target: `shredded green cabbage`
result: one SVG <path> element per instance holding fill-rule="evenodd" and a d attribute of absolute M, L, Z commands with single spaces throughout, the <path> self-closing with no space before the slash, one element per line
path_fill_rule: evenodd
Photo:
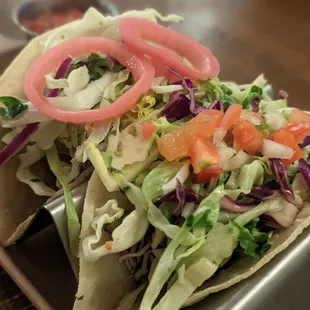
<path fill-rule="evenodd" d="M 61 184 L 64 192 L 65 204 L 66 208 L 65 209 L 67 220 L 67 224 L 69 243 L 69 250 L 71 255 L 76 256 L 78 255 L 78 246 L 79 242 L 80 226 L 79 219 L 77 214 L 72 196 L 69 188 L 68 181 L 68 176 L 64 170 L 59 158 L 57 150 L 54 144 L 51 149 L 47 150 L 46 153 L 47 160 L 51 170 L 57 178 Z"/>

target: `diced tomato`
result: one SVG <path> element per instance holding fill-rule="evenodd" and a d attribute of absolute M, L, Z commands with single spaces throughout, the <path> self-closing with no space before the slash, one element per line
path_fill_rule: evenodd
<path fill-rule="evenodd" d="M 243 120 L 250 120 L 252 118 L 256 118 L 256 119 L 261 121 L 262 119 L 262 117 L 261 113 L 257 112 L 253 112 L 248 110 L 242 110 L 240 117 L 241 122 Z"/>
<path fill-rule="evenodd" d="M 251 122 L 247 120 L 240 122 L 234 127 L 233 131 L 234 141 L 238 146 L 238 148 L 247 151 L 250 155 L 254 155 L 261 150 L 262 144 L 262 137 L 259 132 Z"/>
<path fill-rule="evenodd" d="M 225 113 L 221 122 L 220 127 L 226 130 L 228 130 L 237 122 L 241 115 L 242 111 L 242 106 L 239 104 L 231 104 Z"/>
<path fill-rule="evenodd" d="M 210 182 L 212 178 L 216 178 L 219 177 L 222 172 L 222 169 L 216 166 L 212 166 L 214 167 L 208 167 L 204 169 L 199 173 L 198 173 L 197 177 L 197 181 L 200 182 Z"/>
<path fill-rule="evenodd" d="M 21 19 L 21 24 L 27 27 L 28 29 L 37 34 L 41 34 L 49 30 L 60 26 L 75 20 L 83 18 L 83 12 L 76 8 L 72 8 L 64 11 L 65 12 L 58 12 L 44 13 L 40 15 L 34 19 Z"/>
<path fill-rule="evenodd" d="M 152 136 L 155 131 L 156 133 L 157 127 L 152 123 L 148 122 L 144 122 L 142 125 L 142 128 L 143 136 L 145 140 L 149 140 Z"/>
<path fill-rule="evenodd" d="M 193 119 L 174 131 L 163 136 L 158 142 L 158 147 L 159 151 L 164 157 L 170 161 L 187 156 L 189 147 L 193 140 L 197 136 L 202 137 L 207 139 L 212 137 L 216 129 L 219 125 L 221 121 L 223 116 L 223 112 L 216 110 L 205 110 L 200 113 Z"/>
<path fill-rule="evenodd" d="M 292 110 L 292 111 L 289 117 L 289 121 L 292 122 L 299 122 L 303 121 L 308 123 L 309 125 L 310 123 L 310 115 L 304 112 L 305 111 L 297 110 Z"/>
<path fill-rule="evenodd" d="M 112 248 L 112 246 L 113 242 L 111 241 L 107 241 L 106 243 L 105 241 L 105 246 L 107 250 L 111 250 Z"/>
<path fill-rule="evenodd" d="M 310 135 L 310 123 L 308 123 L 305 121 L 299 121 L 301 122 L 296 122 L 290 123 L 287 125 L 281 128 L 283 130 L 292 134 L 294 137 L 297 143 L 299 143 L 304 140 L 306 136 Z"/>
<path fill-rule="evenodd" d="M 282 159 L 282 163 L 283 162 L 285 166 L 288 166 L 295 161 L 303 157 L 303 153 L 299 146 L 298 145 L 294 137 L 291 133 L 286 131 L 282 129 L 280 129 L 270 137 L 270 139 L 276 142 L 280 143 L 289 147 L 293 149 L 294 153 L 291 159 Z"/>
<path fill-rule="evenodd" d="M 214 110 L 205 110 L 201 112 L 196 116 L 196 117 L 186 124 L 190 128 L 195 132 L 198 136 L 206 138 L 211 138 L 214 133 L 216 129 L 220 124 L 224 115 L 222 111 Z"/>
<path fill-rule="evenodd" d="M 195 173 L 199 173 L 200 172 L 207 167 L 217 164 L 220 162 L 220 156 L 218 150 L 214 144 L 209 140 L 204 139 L 202 138 L 196 137 L 189 147 L 189 155 L 192 161 L 192 165 Z"/>

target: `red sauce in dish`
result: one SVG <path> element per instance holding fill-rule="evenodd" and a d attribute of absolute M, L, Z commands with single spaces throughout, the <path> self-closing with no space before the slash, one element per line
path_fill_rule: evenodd
<path fill-rule="evenodd" d="M 61 12 L 57 12 L 45 13 L 40 15 L 34 19 L 23 19 L 19 22 L 33 32 L 39 34 L 41 34 L 47 31 L 55 28 L 78 19 L 82 18 L 83 12 L 75 8 L 73 8 L 66 11 Z"/>

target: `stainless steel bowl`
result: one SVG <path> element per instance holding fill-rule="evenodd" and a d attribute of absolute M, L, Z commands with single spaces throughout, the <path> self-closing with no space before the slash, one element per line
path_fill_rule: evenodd
<path fill-rule="evenodd" d="M 111 2 L 107 0 L 23 0 L 13 8 L 12 13 L 12 18 L 14 22 L 19 28 L 26 36 L 27 38 L 31 38 L 37 36 L 38 34 L 32 31 L 20 22 L 23 19 L 34 19 L 44 13 L 59 12 L 64 11 L 71 8 L 76 8 L 84 12 L 91 6 L 96 8 L 105 15 L 109 15 L 114 16 L 119 14 L 118 10 L 115 5 Z"/>

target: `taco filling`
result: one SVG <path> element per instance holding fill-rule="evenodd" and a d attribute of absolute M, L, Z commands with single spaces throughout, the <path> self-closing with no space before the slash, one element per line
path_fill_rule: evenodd
<path fill-rule="evenodd" d="M 108 302 L 107 309 L 178 309 L 209 294 L 201 286 L 240 259 L 248 257 L 258 262 L 270 252 L 275 235 L 296 226 L 296 218 L 305 211 L 310 183 L 309 153 L 310 135 L 310 116 L 307 112 L 287 107 L 288 96 L 282 91 L 274 98 L 263 74 L 250 83 L 240 85 L 218 79 L 219 63 L 208 49 L 197 42 L 156 23 L 157 18 L 164 21 L 181 21 L 178 16 L 163 17 L 153 10 L 126 13 L 115 18 L 103 17 L 92 8 L 78 24 L 80 29 L 69 24 L 53 31 L 45 40 L 45 49 L 27 68 L 24 80 L 24 98 L 9 96 L 0 97 L 1 126 L 10 130 L 1 140 L 7 144 L 0 153 L 0 165 L 4 164 L 19 152 L 21 162 L 16 174 L 19 181 L 28 184 L 37 195 L 51 197 L 59 190 L 64 190 L 70 251 L 72 255 L 79 255 L 81 267 L 80 285 L 75 305 L 76 309 L 99 309 L 100 301 L 94 302 L 96 288 L 93 283 L 111 282 L 114 274 L 109 274 L 109 262 L 114 261 L 112 270 L 126 269 L 124 278 L 132 283 L 115 299 Z M 70 190 L 90 177 L 92 173 L 81 223 L 76 213 Z M 33 168 L 39 161 L 46 161 L 49 167 L 47 175 L 54 175 L 52 182 L 38 176 Z M 99 299 L 109 298 L 107 291 Z M 102 276 L 97 267 L 105 268 Z"/>

